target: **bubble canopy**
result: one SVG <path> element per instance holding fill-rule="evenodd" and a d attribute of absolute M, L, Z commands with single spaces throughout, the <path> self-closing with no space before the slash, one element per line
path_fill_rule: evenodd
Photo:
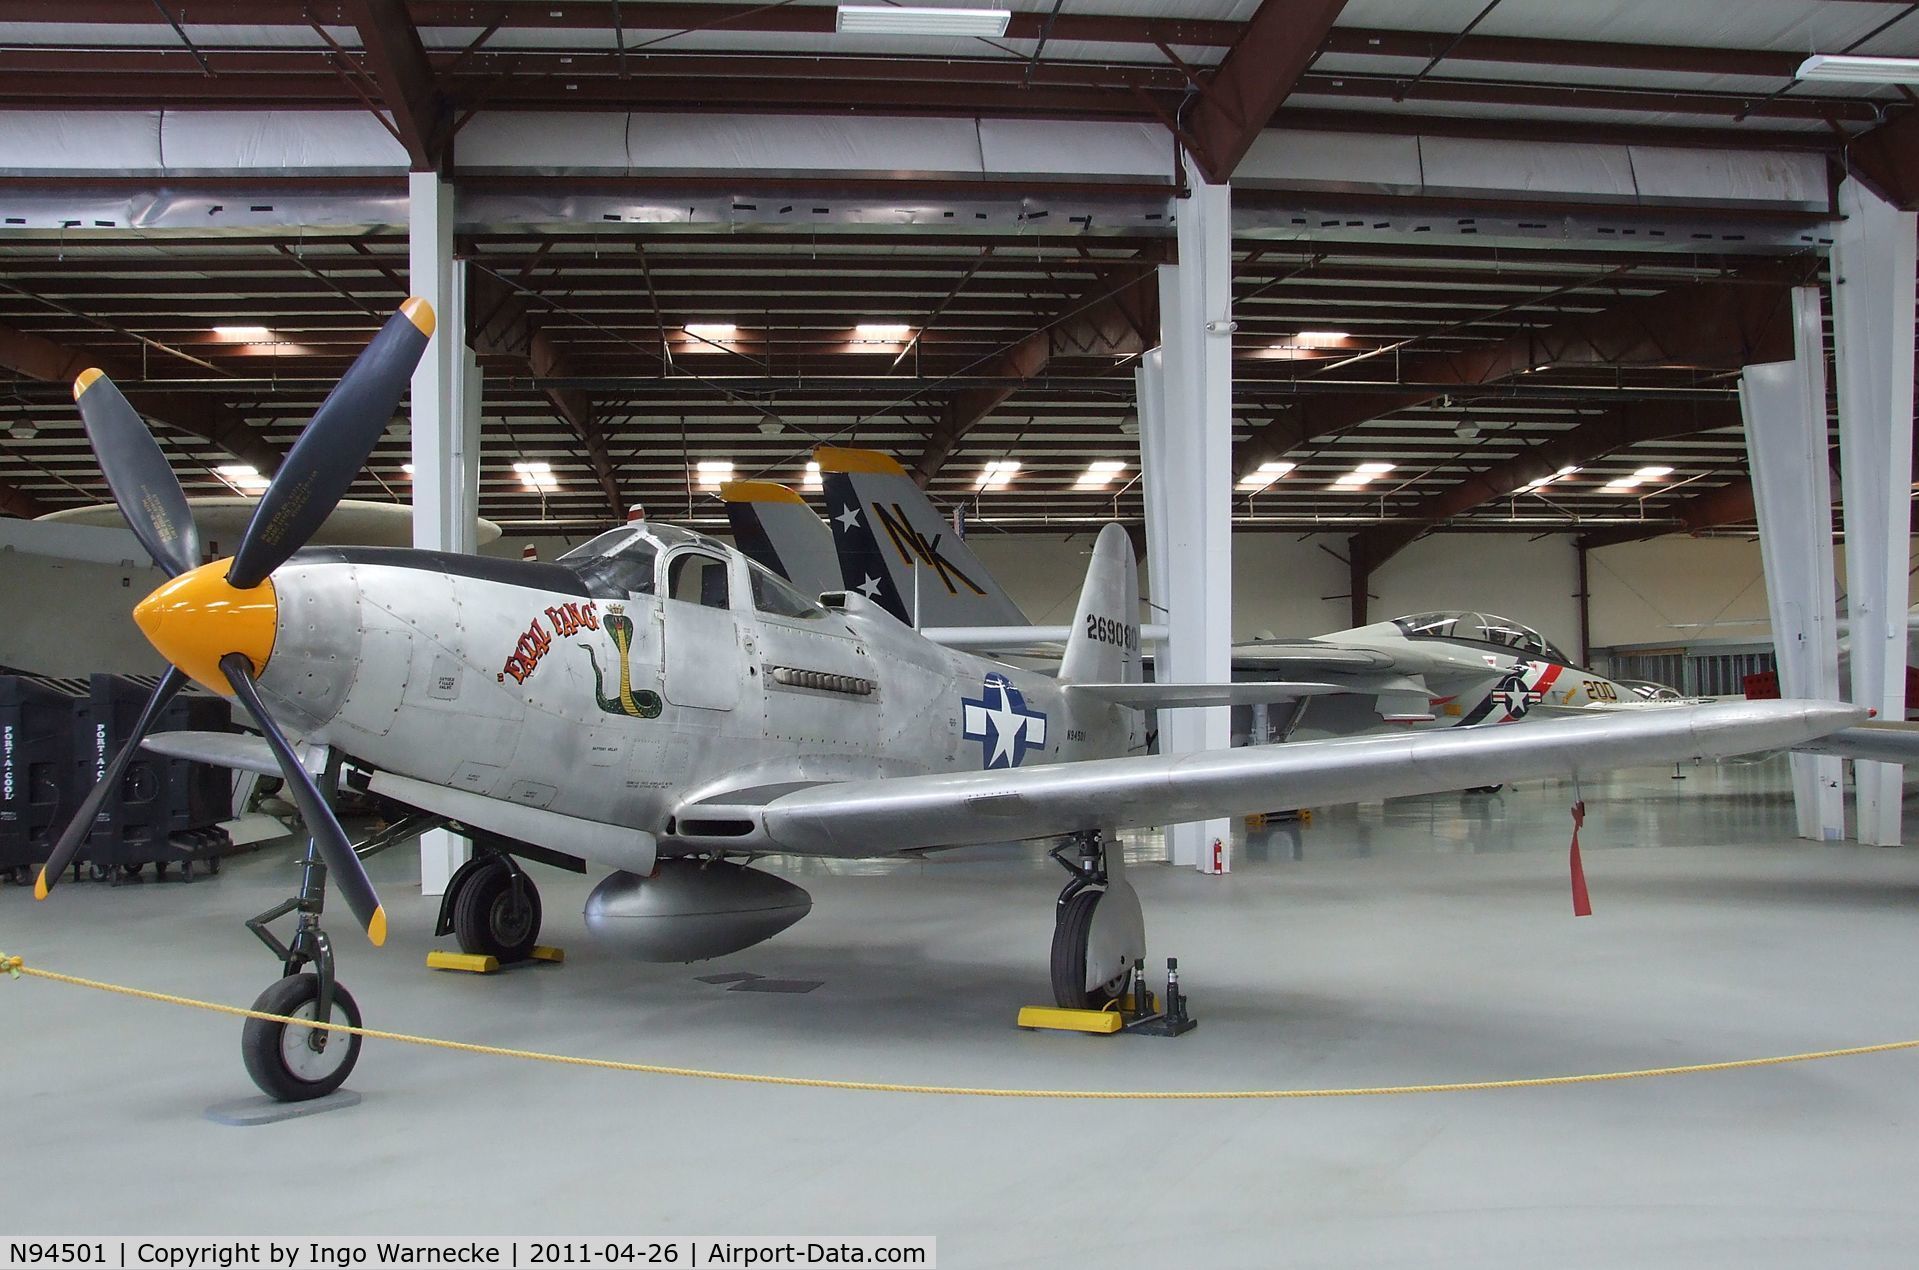
<path fill-rule="evenodd" d="M 1436 611 L 1394 618 L 1393 622 L 1409 639 L 1430 638 L 1455 640 L 1495 647 L 1524 656 L 1544 658 L 1565 665 L 1573 664 L 1567 656 L 1534 628 L 1510 618 L 1473 611 Z"/>

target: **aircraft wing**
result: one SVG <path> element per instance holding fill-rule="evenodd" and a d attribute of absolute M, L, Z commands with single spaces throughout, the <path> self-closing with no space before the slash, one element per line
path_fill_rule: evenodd
<path fill-rule="evenodd" d="M 1304 697 L 1347 693 L 1353 691 L 1349 686 L 1332 683 L 1285 681 L 1237 681 L 1228 683 L 1166 683 L 1150 682 L 1074 683 L 1063 686 L 1068 697 L 1089 697 L 1107 703 L 1153 710 L 1177 708 L 1246 705 L 1295 701 Z"/>
<path fill-rule="evenodd" d="M 1850 759 L 1905 764 L 1919 764 L 1919 724 L 1896 721 L 1863 723 L 1793 747 L 1799 751 L 1837 756 Z"/>
<path fill-rule="evenodd" d="M 143 739 L 142 748 L 164 756 L 278 777 L 283 774 L 265 738 L 250 733 L 190 731 L 155 732 Z M 303 764 L 310 770 L 318 769 L 310 747 L 299 747 Z"/>
<path fill-rule="evenodd" d="M 1523 728 L 1456 729 L 1410 735 L 1294 743 L 1183 755 L 1148 755 L 1001 770 L 865 780 L 810 786 L 735 810 L 757 822 L 751 836 L 764 849 L 828 856 L 854 857 L 929 848 L 1047 837 L 1089 829 L 1151 825 L 1274 809 L 1427 793 L 1532 778 L 1586 775 L 1607 769 L 1728 756 L 1800 745 L 1864 721 L 1865 710 L 1837 703 L 1757 700 L 1543 722 Z"/>

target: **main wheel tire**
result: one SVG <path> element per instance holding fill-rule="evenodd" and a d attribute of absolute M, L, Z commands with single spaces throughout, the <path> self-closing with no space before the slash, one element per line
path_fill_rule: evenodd
<path fill-rule="evenodd" d="M 1094 911 L 1104 894 L 1103 890 L 1089 889 L 1077 893 L 1059 911 L 1051 950 L 1051 978 L 1056 1005 L 1070 1009 L 1101 1009 L 1119 998 L 1126 985 L 1125 975 L 1090 991 L 1086 986 L 1088 943 Z"/>
<path fill-rule="evenodd" d="M 464 953 L 491 955 L 506 964 L 528 959 L 540 933 L 542 913 L 538 892 L 531 879 L 523 879 L 517 887 L 512 871 L 502 863 L 473 873 L 455 898 L 453 910 L 454 931 Z"/>
<path fill-rule="evenodd" d="M 327 1033 L 325 1048 L 315 1051 L 309 1042 L 314 1029 L 280 1022 L 249 1018 L 244 1025 L 241 1045 L 246 1070 L 258 1087 L 269 1096 L 284 1103 L 311 1100 L 333 1092 L 345 1081 L 357 1062 L 362 1038 L 356 1034 Z M 315 1019 L 320 985 L 316 974 L 305 973 L 284 977 L 260 994 L 252 1008 L 263 1013 Z M 360 1026 L 362 1017 L 352 996 L 336 981 L 331 1012 L 325 1021 Z"/>

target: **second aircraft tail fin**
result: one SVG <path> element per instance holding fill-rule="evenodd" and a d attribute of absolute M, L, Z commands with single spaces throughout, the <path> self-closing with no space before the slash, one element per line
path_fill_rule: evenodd
<path fill-rule="evenodd" d="M 869 597 L 911 625 L 944 627 L 1026 625 L 1027 619 L 904 469 L 890 457 L 874 451 L 823 446 L 815 451 L 844 586 Z"/>
<path fill-rule="evenodd" d="M 841 579 L 831 533 L 798 492 L 772 482 L 740 481 L 722 484 L 720 491 L 736 543 L 748 557 L 786 578 L 809 597 L 841 589 Z"/>

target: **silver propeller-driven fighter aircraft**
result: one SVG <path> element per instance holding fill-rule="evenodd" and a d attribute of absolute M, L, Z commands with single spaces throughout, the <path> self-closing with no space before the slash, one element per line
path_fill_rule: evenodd
<path fill-rule="evenodd" d="M 807 596 L 736 549 L 696 533 L 646 522 L 612 530 L 549 564 L 380 548 L 301 548 L 371 453 L 433 328 L 430 309 L 413 299 L 386 326 L 320 409 L 271 482 L 233 558 L 204 564 L 180 488 L 146 426 L 106 376 L 86 371 L 75 397 L 118 503 L 170 580 L 138 604 L 134 618 L 171 664 L 130 744 L 138 744 L 163 703 L 189 679 L 239 700 L 263 736 L 172 732 L 144 738 L 150 749 L 283 775 L 311 835 L 299 894 L 250 924 L 282 961 L 283 977 L 256 1004 L 264 1012 L 358 1024 L 359 1008 L 339 982 L 321 916 L 328 879 L 375 945 L 387 937 L 387 915 L 328 798 L 342 780 L 416 813 L 359 846 L 362 853 L 440 823 L 472 836 L 479 852 L 451 881 L 441 921 L 469 950 L 523 957 L 540 929 L 538 892 L 522 860 L 608 871 L 585 905 L 587 928 L 642 958 L 680 962 L 724 954 L 773 936 L 809 910 L 806 892 L 750 863 L 763 854 L 875 857 L 986 843 L 1046 841 L 1069 876 L 1058 900 L 1050 963 L 1056 1001 L 1079 1008 L 1114 1000 L 1144 963 L 1145 923 L 1113 830 L 1264 809 L 1391 796 L 1773 748 L 1832 733 L 1863 714 L 1846 705 L 1793 701 L 1688 706 L 1509 729 L 1463 730 L 1181 755 L 1147 754 L 1143 710 L 1297 698 L 1311 683 L 1141 684 L 1138 585 L 1133 549 L 1118 525 L 1099 533 L 1056 675 L 1032 671 L 929 640 L 857 589 Z M 278 1099 L 311 1098 L 336 1088 L 357 1059 L 359 1038 L 251 1019 L 241 1047 L 251 1076 Z M 72 862 L 129 754 L 121 753 L 54 849 L 37 882 L 41 898 Z M 266 924 L 292 913 L 296 930 L 282 943 Z"/>

